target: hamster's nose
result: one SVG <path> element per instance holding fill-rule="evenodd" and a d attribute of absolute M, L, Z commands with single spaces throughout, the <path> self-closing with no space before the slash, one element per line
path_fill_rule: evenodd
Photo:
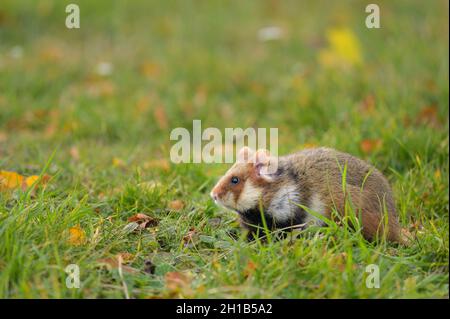
<path fill-rule="evenodd" d="M 218 196 L 217 195 L 217 194 L 212 191 L 211 191 L 210 195 L 213 200 L 216 201 Z"/>

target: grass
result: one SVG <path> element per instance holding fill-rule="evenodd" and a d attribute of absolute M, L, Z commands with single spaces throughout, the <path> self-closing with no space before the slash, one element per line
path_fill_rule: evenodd
<path fill-rule="evenodd" d="M 0 192 L 0 298 L 137 298 L 176 297 L 213 298 L 448 298 L 449 217 L 448 192 L 448 5 L 447 1 L 380 1 L 382 29 L 368 29 L 364 26 L 366 2 L 292 1 L 241 1 L 227 4 L 211 1 L 150 2 L 146 1 L 78 1 L 81 11 L 81 29 L 65 29 L 65 1 L 5 0 L 0 9 L 0 169 L 27 175 L 51 174 L 47 185 L 32 191 L 13 190 Z M 177 165 L 169 163 L 170 131 L 176 127 L 192 128 L 192 119 L 202 119 L 202 127 L 278 127 L 280 154 L 290 153 L 311 144 L 329 146 L 366 159 L 386 174 L 394 189 L 402 226 L 411 230 L 416 238 L 410 247 L 365 242 L 359 233 L 335 225 L 322 229 L 311 229 L 295 240 L 246 243 L 233 214 L 215 206 L 207 194 L 228 165 L 192 164 Z M 141 212 L 159 220 L 158 226 L 130 232 L 127 218 Z M 67 289 L 64 268 L 71 263 L 80 267 L 81 289 Z M 282 39 L 264 42 L 257 40 L 258 29 L 273 24 L 284 30 Z M 380 289 L 370 289 L 365 286 L 368 264 L 378 264 L 380 271 Z M 338 43 L 351 43 L 340 56 L 329 35 L 337 30 Z M 77 244 L 68 240 L 71 227 L 79 227 L 84 235 Z M 102 60 L 111 64 L 112 72 L 95 72 Z M 117 253 L 127 257 L 122 268 L 115 263 Z M 172 207 L 175 200 L 182 200 L 184 208 Z M 350 30 L 352 37 L 339 30 Z"/>

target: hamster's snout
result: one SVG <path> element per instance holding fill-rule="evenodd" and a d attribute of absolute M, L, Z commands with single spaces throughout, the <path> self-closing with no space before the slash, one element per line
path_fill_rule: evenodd
<path fill-rule="evenodd" d="M 218 197 L 218 195 L 213 191 L 211 191 L 210 195 L 213 200 L 216 201 L 217 201 Z"/>

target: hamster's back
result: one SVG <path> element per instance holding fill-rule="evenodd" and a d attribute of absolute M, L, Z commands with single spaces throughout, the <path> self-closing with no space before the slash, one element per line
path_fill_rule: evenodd
<path fill-rule="evenodd" d="M 356 213 L 361 212 L 364 234 L 369 238 L 373 237 L 379 229 L 384 212 L 387 212 L 389 225 L 388 236 L 393 240 L 398 240 L 400 227 L 398 223 L 393 194 L 388 182 L 381 172 L 368 163 L 349 154 L 323 147 L 303 150 L 285 157 L 281 161 L 291 164 L 297 175 L 302 176 L 301 180 L 312 194 L 318 194 L 328 209 L 328 215 L 332 209 L 336 209 L 342 215 L 345 210 L 345 200 L 350 200 Z M 344 171 L 346 177 L 344 184 L 343 181 Z"/>

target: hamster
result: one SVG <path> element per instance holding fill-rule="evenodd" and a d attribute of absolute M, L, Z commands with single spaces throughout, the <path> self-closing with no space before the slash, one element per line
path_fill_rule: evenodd
<path fill-rule="evenodd" d="M 246 146 L 239 151 L 237 161 L 216 184 L 210 194 L 215 203 L 237 212 L 240 217 L 241 223 L 249 232 L 249 239 L 254 238 L 259 228 L 263 226 L 262 214 L 264 215 L 265 223 L 270 230 L 282 229 L 289 231 L 296 228 L 304 228 L 312 225 L 325 226 L 324 222 L 300 206 L 303 206 L 330 219 L 333 208 L 342 216 L 345 212 L 346 197 L 353 207 L 356 216 L 360 216 L 363 235 L 368 241 L 383 236 L 384 230 L 388 241 L 402 243 L 401 229 L 396 211 L 393 193 L 387 180 L 377 169 L 360 159 L 348 154 L 324 147 L 308 149 L 286 156 L 274 157 L 266 150 L 254 151 Z M 346 165 L 346 175 L 345 192 L 342 180 L 343 172 Z"/>

